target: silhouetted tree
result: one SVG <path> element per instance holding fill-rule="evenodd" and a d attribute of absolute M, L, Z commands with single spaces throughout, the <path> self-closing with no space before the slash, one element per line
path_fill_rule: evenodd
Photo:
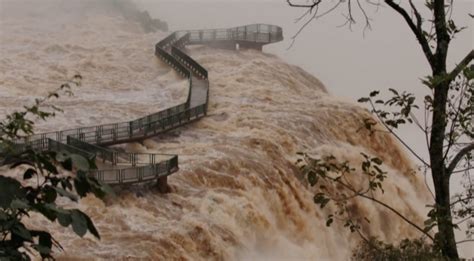
<path fill-rule="evenodd" d="M 30 106 L 24 106 L 23 110 L 13 112 L 0 122 L 0 164 L 3 168 L 0 173 L 0 260 L 29 260 L 32 253 L 36 252 L 44 259 L 53 259 L 53 245 L 62 250 L 60 243 L 47 231 L 42 228 L 36 229 L 31 228 L 24 222 L 33 213 L 37 213 L 52 222 L 58 221 L 59 224 L 65 227 L 71 226 L 74 232 L 82 238 L 88 231 L 97 238 L 101 238 L 92 221 L 87 214 L 78 209 L 65 207 L 57 204 L 57 200 L 62 197 L 76 202 L 81 198 L 91 193 L 101 198 L 111 191 L 96 179 L 88 175 L 88 170 L 95 167 L 95 159 L 87 159 L 82 156 L 64 151 L 37 150 L 32 144 L 20 142 L 27 136 L 34 134 L 34 118 L 45 120 L 54 116 L 59 109 L 45 104 L 48 100 L 58 97 L 60 93 L 70 93 L 71 85 L 79 85 L 81 76 L 77 74 L 74 79 L 62 85 L 56 91 L 49 93 L 44 99 L 36 99 L 34 104 Z M 6 170 L 19 168 L 21 176 L 6 175 Z M 72 171 L 74 175 L 68 175 L 66 171 Z"/>
<path fill-rule="evenodd" d="M 366 29 L 370 28 L 370 18 L 366 8 L 385 5 L 401 16 L 416 38 L 431 69 L 431 74 L 422 81 L 432 93 L 423 98 L 425 114 L 429 116 L 424 123 L 415 117 L 413 110 L 418 108 L 415 95 L 406 92 L 400 93 L 392 89 L 393 98 L 386 100 L 375 99 L 379 91 L 372 92 L 369 97 L 358 100 L 370 103 L 373 112 L 385 127 L 383 131 L 389 131 L 420 160 L 423 167 L 430 170 L 434 185 L 434 197 L 435 203 L 424 228 L 417 226 L 427 236 L 432 227 L 437 227 L 438 231 L 433 238 L 435 245 L 439 247 L 444 257 L 452 259 L 459 259 L 454 232 L 457 225 L 453 223 L 453 215 L 465 221 L 473 218 L 474 212 L 472 208 L 473 190 L 469 172 L 472 168 L 472 152 L 474 148 L 473 114 L 474 106 L 473 68 L 468 66 L 474 57 L 474 50 L 469 51 L 457 64 L 454 68 L 448 69 L 447 58 L 451 40 L 464 29 L 457 26 L 450 16 L 454 7 L 454 0 L 425 0 L 424 7 L 430 16 L 423 17 L 417 5 L 411 0 L 405 1 L 383 0 L 339 0 L 335 1 L 313 0 L 309 1 L 287 0 L 289 5 L 296 8 L 305 8 L 305 13 L 299 19 L 307 19 L 295 37 L 312 21 L 332 13 L 336 10 L 344 9 L 345 25 L 352 26 L 356 21 L 353 10 L 359 10 L 363 17 Z M 426 136 L 430 162 L 426 162 L 418 155 L 393 131 L 404 123 L 415 123 Z M 453 175 L 460 175 L 465 174 L 468 179 L 464 192 L 452 199 L 450 188 L 450 180 Z M 382 173 L 371 173 L 370 167 L 380 161 L 366 158 L 370 163 L 365 172 L 372 180 L 369 191 L 380 188 L 383 177 Z M 303 166 L 307 174 L 312 173 L 310 165 L 314 165 L 314 160 L 306 155 Z M 377 122 L 368 118 L 364 125 L 373 132 Z M 322 191 L 316 201 L 321 204 L 330 199 Z M 338 165 L 336 171 L 342 175 L 351 167 Z M 397 109 L 391 112 L 375 107 L 379 104 Z M 333 166 L 322 166 L 323 170 L 330 170 Z M 311 178 L 314 184 L 315 176 L 311 174 Z M 367 196 L 357 190 L 357 194 Z M 332 181 L 340 183 L 341 179 Z M 316 167 L 322 162 L 318 161 Z"/>

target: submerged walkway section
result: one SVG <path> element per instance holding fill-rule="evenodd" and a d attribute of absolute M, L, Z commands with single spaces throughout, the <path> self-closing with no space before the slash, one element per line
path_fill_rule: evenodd
<path fill-rule="evenodd" d="M 263 45 L 283 40 L 282 29 L 278 26 L 262 24 L 253 24 L 227 29 L 197 30 L 189 31 L 176 31 L 156 44 L 155 49 L 155 55 L 170 66 L 179 74 L 189 80 L 189 86 L 188 97 L 184 103 L 169 108 L 131 121 L 78 128 L 34 135 L 27 138 L 19 143 L 37 150 L 46 150 L 65 151 L 81 155 L 87 158 L 96 160 L 98 169 L 89 172 L 98 179 L 109 184 L 127 184 L 155 180 L 166 186 L 166 177 L 178 170 L 178 155 L 129 153 L 117 151 L 106 147 L 111 145 L 143 140 L 160 134 L 204 117 L 208 112 L 209 92 L 209 86 L 208 71 L 201 65 L 184 52 L 184 46 L 189 45 L 207 45 L 218 48 L 233 49 L 254 49 L 261 50 Z"/>

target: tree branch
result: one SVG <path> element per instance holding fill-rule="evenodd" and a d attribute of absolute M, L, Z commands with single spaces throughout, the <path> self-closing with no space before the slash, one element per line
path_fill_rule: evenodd
<path fill-rule="evenodd" d="M 397 12 L 403 17 L 413 33 L 414 33 L 417 39 L 420 44 L 425 55 L 433 70 L 433 66 L 435 63 L 434 56 L 429 46 L 429 44 L 426 38 L 423 34 L 423 32 L 420 25 L 420 30 L 414 23 L 409 14 L 401 6 L 397 4 L 392 0 L 384 0 L 387 5 L 388 5 Z"/>
<path fill-rule="evenodd" d="M 459 162 L 461 161 L 463 157 L 469 153 L 470 151 L 474 150 L 474 142 L 465 147 L 459 151 L 450 163 L 446 171 L 448 175 L 451 175 L 454 170 Z"/>
<path fill-rule="evenodd" d="M 428 237 L 429 238 L 434 241 L 434 237 L 432 236 L 426 231 L 402 214 L 397 210 L 384 202 L 379 200 L 372 196 L 368 196 L 363 193 L 359 192 L 349 185 L 344 183 L 339 180 L 333 180 L 336 182 L 357 195 L 361 197 L 372 201 L 386 208 L 406 222 L 412 226 L 417 230 Z"/>
<path fill-rule="evenodd" d="M 471 50 L 461 61 L 448 75 L 446 80 L 448 81 L 452 81 L 470 62 L 474 59 L 474 50 Z"/>
<path fill-rule="evenodd" d="M 448 140 L 447 138 L 448 145 L 444 155 L 443 160 L 444 160 L 448 157 L 451 147 L 455 145 L 455 143 L 458 138 L 459 137 L 455 137 L 455 128 L 458 123 L 458 119 L 463 103 L 465 85 L 464 84 L 461 88 L 460 93 L 454 102 L 451 103 L 449 99 L 448 102 L 450 109 L 454 110 L 455 112 L 454 118 L 451 120 L 451 124 Z M 453 106 L 454 103 L 455 103 L 458 102 L 458 106 Z M 448 113 L 449 117 L 450 113 Z"/>
<path fill-rule="evenodd" d="M 434 238 L 427 232 L 423 229 L 407 218 L 395 209 L 383 202 L 373 197 L 368 196 L 361 194 L 360 196 L 367 199 L 371 200 L 385 207 L 391 211 L 402 219 L 406 222 L 411 225 L 416 229 L 429 238 L 434 241 Z"/>
<path fill-rule="evenodd" d="M 474 242 L 474 239 L 468 239 L 464 240 L 456 242 L 456 244 L 458 244 L 470 242 Z"/>
<path fill-rule="evenodd" d="M 466 168 L 457 170 L 453 170 L 452 174 L 464 172 L 474 169 L 474 167 L 468 167 Z"/>
<path fill-rule="evenodd" d="M 409 3 L 415 15 L 417 24 L 416 23 L 418 31 L 421 32 L 423 31 L 422 26 L 423 21 L 421 16 L 415 5 L 414 5 L 412 0 L 409 0 Z"/>
<path fill-rule="evenodd" d="M 452 206 L 459 203 L 463 203 L 467 201 L 471 201 L 470 200 L 474 199 L 474 196 L 470 196 L 463 198 L 459 198 L 459 199 L 455 201 L 450 204 Z"/>
<path fill-rule="evenodd" d="M 290 1 L 292 0 L 287 0 L 287 3 L 292 7 L 305 8 L 309 8 L 311 10 L 315 8 L 316 6 L 320 4 L 322 0 L 315 0 L 315 1 L 313 0 L 313 3 L 311 4 L 295 4 Z"/>
<path fill-rule="evenodd" d="M 314 0 L 313 4 L 307 5 L 292 4 L 290 0 L 287 0 L 287 2 L 290 6 L 295 7 L 304 7 L 309 8 L 309 12 L 304 13 L 306 14 L 310 14 L 314 11 L 312 10 L 315 9 L 314 13 L 300 28 L 292 37 L 292 42 L 289 47 L 288 49 L 292 47 L 296 39 L 296 38 L 312 20 L 315 20 L 324 16 L 336 9 L 340 4 L 344 2 L 344 0 L 338 0 L 336 4 L 321 14 L 318 15 L 318 13 L 319 5 L 322 0 Z"/>
<path fill-rule="evenodd" d="M 413 155 L 422 163 L 426 166 L 426 167 L 431 168 L 430 164 L 429 164 L 420 156 L 400 137 L 387 125 L 376 111 L 376 109 L 374 103 L 373 104 L 372 100 L 369 100 L 371 106 L 374 113 L 379 121 L 389 132 L 390 133 Z"/>

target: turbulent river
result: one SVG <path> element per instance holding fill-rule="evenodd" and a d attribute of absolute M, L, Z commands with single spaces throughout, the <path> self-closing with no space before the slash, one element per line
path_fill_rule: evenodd
<path fill-rule="evenodd" d="M 183 260 L 342 260 L 350 258 L 350 249 L 357 244 L 358 238 L 337 222 L 330 228 L 326 228 L 326 217 L 331 209 L 320 210 L 313 202 L 314 191 L 301 176 L 296 167 L 297 152 L 304 151 L 314 155 L 331 154 L 355 164 L 360 164 L 360 152 L 381 157 L 386 163 L 385 169 L 389 172 L 381 198 L 415 221 L 422 223 L 424 206 L 429 199 L 423 180 L 410 171 L 414 166 L 392 138 L 380 133 L 370 136 L 359 129 L 368 112 L 357 105 L 330 95 L 320 81 L 296 66 L 287 64 L 275 55 L 250 50 L 238 52 L 212 49 L 207 47 L 191 47 L 187 52 L 209 70 L 210 86 L 209 115 L 199 121 L 152 139 L 119 146 L 133 152 L 177 153 L 180 158 L 180 170 L 168 178 L 172 193 L 161 194 L 151 186 L 139 186 L 117 189 L 117 197 L 104 202 L 93 197 L 86 198 L 78 206 L 66 201 L 61 203 L 81 208 L 92 217 L 102 236 L 100 242 L 89 235 L 80 239 L 69 230 L 36 217 L 28 222 L 34 227 L 48 227 L 66 250 L 55 252 L 59 260 L 122 259 Z M 138 25 L 104 5 L 95 5 L 91 2 L 49 2 L 40 6 L 37 1 L 1 1 L 0 58 L 0 112 L 4 115 L 51 91 L 76 73 L 83 75 L 82 87 L 73 88 L 74 96 L 65 96 L 53 102 L 64 110 L 53 119 L 38 123 L 38 131 L 48 131 L 128 120 L 183 102 L 187 94 L 188 83 L 153 55 L 154 44 L 168 34 L 163 32 L 145 34 Z M 418 235 L 397 217 L 369 202 L 361 200 L 354 203 L 351 209 L 370 218 L 371 224 L 364 228 L 366 233 L 390 241 Z"/>

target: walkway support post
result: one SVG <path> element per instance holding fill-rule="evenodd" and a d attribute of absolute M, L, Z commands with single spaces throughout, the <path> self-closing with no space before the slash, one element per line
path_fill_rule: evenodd
<path fill-rule="evenodd" d="M 155 45 L 155 55 L 175 70 L 179 74 L 189 79 L 189 94 L 186 102 L 132 121 L 107 124 L 33 135 L 28 137 L 23 141 L 18 141 L 19 147 L 24 147 L 29 144 L 35 149 L 42 150 L 46 149 L 59 150 L 66 148 L 73 153 L 80 153 L 85 154 L 92 159 L 97 156 L 114 167 L 108 169 L 104 168 L 105 164 L 99 164 L 100 170 L 92 170 L 89 174 L 94 176 L 103 182 L 115 185 L 131 184 L 146 181 L 156 181 L 158 190 L 163 193 L 171 192 L 170 187 L 167 182 L 167 176 L 178 170 L 178 156 L 174 155 L 171 159 L 158 162 L 154 154 L 149 154 L 149 162 L 143 162 L 142 154 L 121 152 L 107 149 L 101 147 L 117 144 L 142 140 L 198 119 L 208 113 L 209 89 L 208 71 L 196 61 L 181 50 L 186 45 L 208 45 L 212 47 L 235 50 L 237 45 L 243 49 L 249 49 L 262 50 L 262 45 L 283 40 L 282 30 L 279 26 L 256 24 L 227 29 L 217 29 L 193 31 L 180 31 L 172 33 Z M 71 146 L 70 138 L 76 139 L 76 145 Z M 66 138 L 67 144 L 62 144 Z M 84 150 L 78 148 L 78 143 Z"/>
<path fill-rule="evenodd" d="M 167 193 L 171 192 L 171 189 L 167 182 L 167 177 L 168 177 L 167 175 L 158 178 L 156 186 L 159 192 L 162 193 Z"/>

